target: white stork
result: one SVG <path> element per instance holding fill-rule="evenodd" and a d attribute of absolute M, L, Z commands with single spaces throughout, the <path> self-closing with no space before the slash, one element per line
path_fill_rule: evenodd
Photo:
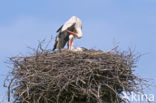
<path fill-rule="evenodd" d="M 72 16 L 68 21 L 57 30 L 58 34 L 56 37 L 55 44 L 53 50 L 57 49 L 56 48 L 60 49 L 64 48 L 64 47 L 68 41 L 68 48 L 69 50 L 73 50 L 74 49 L 73 45 L 73 41 L 75 37 L 76 38 L 80 39 L 82 36 L 82 24 L 81 20 L 77 17 L 76 16 Z"/>

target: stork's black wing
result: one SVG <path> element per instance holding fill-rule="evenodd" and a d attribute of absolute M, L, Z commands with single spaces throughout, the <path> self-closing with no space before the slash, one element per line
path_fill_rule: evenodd
<path fill-rule="evenodd" d="M 68 41 L 69 39 L 69 33 L 65 31 L 61 32 L 60 31 L 56 38 L 55 41 L 55 43 L 53 49 L 54 51 L 57 47 L 59 49 L 65 48 L 64 47 Z"/>
<path fill-rule="evenodd" d="M 67 30 L 73 31 L 75 28 L 75 24 L 77 23 L 73 23 L 72 26 L 68 27 Z"/>
<path fill-rule="evenodd" d="M 69 32 L 63 31 L 59 33 L 59 41 L 60 39 L 59 44 L 60 44 L 59 48 L 64 48 L 64 47 L 69 40 L 69 35 L 71 34 L 67 33 Z M 75 29 L 75 25 L 76 23 L 73 24 L 73 25 L 67 28 L 67 30 L 73 31 Z"/>
<path fill-rule="evenodd" d="M 59 36 L 60 40 L 59 38 L 60 42 L 59 41 L 60 44 L 60 48 L 64 48 L 64 47 L 68 41 L 69 39 L 69 33 L 68 33 L 65 31 L 61 32 L 61 34 Z"/>
<path fill-rule="evenodd" d="M 58 32 L 62 29 L 63 25 L 56 31 L 57 32 Z"/>
<path fill-rule="evenodd" d="M 63 25 L 56 31 L 59 33 L 56 38 L 53 50 L 57 49 L 56 48 L 60 49 L 64 48 L 64 47 L 69 40 L 69 35 L 71 35 L 67 32 L 65 31 L 61 31 L 60 33 L 59 31 L 62 29 Z M 67 30 L 73 31 L 75 29 L 75 25 L 76 23 L 73 24 L 73 25 L 67 28 Z"/>
<path fill-rule="evenodd" d="M 53 49 L 53 51 L 56 49 L 58 44 L 57 38 L 56 36 L 55 43 Z"/>

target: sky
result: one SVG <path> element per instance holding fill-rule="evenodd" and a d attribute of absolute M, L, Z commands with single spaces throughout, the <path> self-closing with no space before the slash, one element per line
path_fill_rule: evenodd
<path fill-rule="evenodd" d="M 135 49 L 135 52 L 138 53 L 143 54 L 137 63 L 137 68 L 135 68 L 135 74 L 141 77 L 146 78 L 150 80 L 152 85 L 150 89 L 146 89 L 147 93 L 156 95 L 156 60 L 156 4 L 156 0 L 0 0 L 0 92 L 1 90 L 0 99 L 0 103 L 7 103 L 6 99 L 7 93 L 7 89 L 3 87 L 3 82 L 5 78 L 11 70 L 5 62 L 7 62 L 9 57 L 19 55 L 28 55 L 32 52 L 27 47 L 31 47 L 35 48 L 37 46 L 38 42 L 44 39 L 50 39 L 51 35 L 55 39 L 56 34 L 56 30 L 66 21 L 72 16 L 77 16 L 82 20 L 83 26 L 83 38 L 74 41 L 74 47 L 85 47 L 89 49 L 100 49 L 104 51 L 107 51 L 114 47 L 115 44 L 118 44 L 121 50 L 126 50 L 129 48 Z M 50 45 L 53 49 L 54 40 L 53 40 Z M 156 103 L 156 97 L 155 100 Z"/>

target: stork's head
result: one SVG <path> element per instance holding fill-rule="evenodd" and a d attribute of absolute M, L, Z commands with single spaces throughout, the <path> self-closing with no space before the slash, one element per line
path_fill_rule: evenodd
<path fill-rule="evenodd" d="M 74 23 L 72 26 L 68 27 L 66 31 L 71 34 L 75 37 L 77 37 L 79 40 L 82 36 L 82 26 L 80 24 Z"/>
<path fill-rule="evenodd" d="M 76 35 L 76 36 L 79 40 L 82 36 L 82 30 L 79 26 L 79 28 L 75 28 L 77 34 Z"/>
<path fill-rule="evenodd" d="M 58 31 L 62 32 L 67 31 L 67 32 L 75 37 L 77 37 L 79 40 L 82 36 L 82 24 L 81 20 L 77 17 L 76 16 L 72 16 L 66 23 L 57 30 Z"/>

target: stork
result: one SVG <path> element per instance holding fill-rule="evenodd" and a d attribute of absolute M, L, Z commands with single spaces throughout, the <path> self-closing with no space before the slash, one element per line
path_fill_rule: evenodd
<path fill-rule="evenodd" d="M 60 27 L 57 31 L 58 35 L 57 34 L 53 50 L 55 50 L 57 47 L 57 49 L 61 49 L 64 48 L 64 47 L 68 41 L 68 48 L 69 50 L 73 50 L 74 49 L 73 44 L 74 39 L 76 38 L 80 39 L 82 36 L 82 24 L 81 20 L 77 17 L 76 16 L 72 16 L 66 23 L 65 21 L 65 24 Z"/>

